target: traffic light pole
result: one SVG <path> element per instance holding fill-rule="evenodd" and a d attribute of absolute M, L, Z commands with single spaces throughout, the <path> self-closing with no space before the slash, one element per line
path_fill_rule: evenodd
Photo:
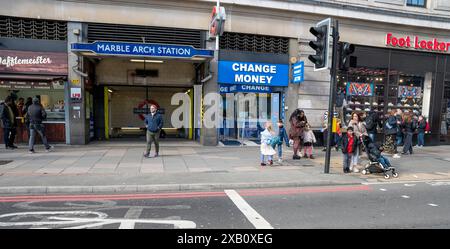
<path fill-rule="evenodd" d="M 337 65 L 337 60 L 338 54 L 337 54 L 339 38 L 339 27 L 338 20 L 336 20 L 334 25 L 332 34 L 333 40 L 332 60 L 332 64 L 330 72 L 331 76 L 330 89 L 329 93 L 330 95 L 329 100 L 328 115 L 327 134 L 326 153 L 324 173 L 329 173 L 330 168 L 331 146 L 331 141 L 333 133 L 332 132 L 332 128 L 334 113 L 334 109 L 335 95 L 336 87 Z"/>

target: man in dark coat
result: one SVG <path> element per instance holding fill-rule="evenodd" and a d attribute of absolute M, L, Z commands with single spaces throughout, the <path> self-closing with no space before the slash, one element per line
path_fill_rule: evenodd
<path fill-rule="evenodd" d="M 344 113 L 343 111 L 345 99 L 345 91 L 341 88 L 339 88 L 336 94 L 336 108 L 338 112 L 339 118 L 342 120 L 344 120 Z"/>
<path fill-rule="evenodd" d="M 382 127 L 382 123 L 380 118 L 378 112 L 374 110 L 370 110 L 372 111 L 369 111 L 368 115 L 365 120 L 366 129 L 369 137 L 371 138 L 374 143 L 376 140 L 377 128 L 379 127 L 381 128 Z"/>
<path fill-rule="evenodd" d="M 153 141 L 155 144 L 155 157 L 159 157 L 159 138 L 161 130 L 163 126 L 163 120 L 162 115 L 157 112 L 157 106 L 155 105 L 151 105 L 150 110 L 150 114 L 145 115 L 145 124 L 147 129 L 146 136 L 147 147 L 145 153 L 144 152 L 144 157 L 149 158 L 150 156 L 151 145 Z"/>
<path fill-rule="evenodd" d="M 14 145 L 14 144 L 17 122 L 16 117 L 13 106 L 14 106 L 14 102 L 12 97 L 8 96 L 5 100 L 0 109 L 2 110 L 1 113 L 1 118 L 3 130 L 5 147 L 7 149 L 14 149 L 18 147 Z"/>
<path fill-rule="evenodd" d="M 39 99 L 36 97 L 32 99 L 33 104 L 28 107 L 26 117 L 29 121 L 30 136 L 29 143 L 29 153 L 35 153 L 34 146 L 36 134 L 37 133 L 39 134 L 45 147 L 46 152 L 48 152 L 54 147 L 49 145 L 45 133 L 45 127 L 43 121 L 47 118 L 47 114 L 45 110 L 40 103 Z"/>
<path fill-rule="evenodd" d="M 385 141 L 384 148 L 385 152 L 388 153 L 393 154 L 393 158 L 401 158 L 398 154 L 396 141 L 396 137 L 398 129 L 398 121 L 395 113 L 395 109 L 388 114 L 388 115 L 384 124 Z"/>

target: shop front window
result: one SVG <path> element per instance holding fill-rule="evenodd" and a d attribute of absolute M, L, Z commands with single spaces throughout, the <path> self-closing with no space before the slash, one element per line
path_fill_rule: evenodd
<path fill-rule="evenodd" d="M 347 106 L 344 111 L 345 115 L 344 120 L 346 124 L 350 121 L 352 112 L 363 114 L 373 110 L 382 113 L 383 111 L 385 101 L 383 97 L 384 95 L 385 86 L 387 79 L 386 70 L 378 69 L 359 68 L 355 69 L 351 69 L 345 76 L 340 76 L 338 80 L 338 86 L 346 92 Z"/>
<path fill-rule="evenodd" d="M 65 122 L 64 87 L 64 81 L 50 82 L 31 82 L 1 81 L 2 88 L 0 90 L 0 100 L 4 100 L 8 96 L 12 96 L 16 99 L 15 104 L 18 105 L 19 115 L 18 119 L 24 120 L 23 119 L 26 113 L 26 108 L 31 102 L 34 97 L 39 98 L 41 103 L 47 114 L 47 122 L 58 121 Z M 20 103 L 22 98 L 24 104 Z"/>
<path fill-rule="evenodd" d="M 356 64 L 351 67 L 346 71 L 340 71 L 337 80 L 339 88 L 345 89 L 346 93 L 347 104 L 344 108 L 344 119 L 346 124 L 350 121 L 352 111 L 364 115 L 371 111 L 375 111 L 379 113 L 381 117 L 385 116 L 390 111 L 399 109 L 404 113 L 412 113 L 416 116 L 423 115 L 427 118 L 430 116 L 431 94 L 431 88 L 424 88 L 426 84 L 433 85 L 436 56 L 432 54 L 364 47 L 357 45 L 354 55 L 356 58 Z"/>
<path fill-rule="evenodd" d="M 372 110 L 377 112 L 381 115 L 384 111 L 386 101 L 385 96 L 385 90 L 390 84 L 388 86 L 388 73 L 389 51 L 381 49 L 362 47 L 357 47 L 355 52 L 356 64 L 351 67 L 346 71 L 340 71 L 337 81 L 338 88 L 345 90 L 347 106 L 344 107 L 344 117 L 343 117 L 345 124 L 348 124 L 351 118 L 351 114 L 355 112 L 363 115 Z"/>
<path fill-rule="evenodd" d="M 422 7 L 426 7 L 426 0 L 407 0 L 406 2 L 407 6 Z"/>
<path fill-rule="evenodd" d="M 447 143 L 450 142 L 450 73 L 447 73 L 446 76 L 444 83 L 443 101 L 442 104 L 441 119 L 440 140 Z"/>

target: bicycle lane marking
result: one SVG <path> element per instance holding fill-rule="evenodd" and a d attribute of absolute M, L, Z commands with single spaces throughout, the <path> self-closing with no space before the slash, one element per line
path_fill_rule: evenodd
<path fill-rule="evenodd" d="M 250 222 L 254 225 L 256 229 L 273 229 L 273 227 L 255 210 L 234 190 L 224 190 L 224 191 L 227 195 Z"/>

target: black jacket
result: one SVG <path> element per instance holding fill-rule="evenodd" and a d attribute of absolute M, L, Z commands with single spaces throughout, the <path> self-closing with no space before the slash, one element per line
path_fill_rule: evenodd
<path fill-rule="evenodd" d="M 370 161 L 378 161 L 378 160 L 381 156 L 382 147 L 381 145 L 376 143 L 370 142 L 366 147 L 368 155 Z"/>
<path fill-rule="evenodd" d="M 368 133 L 376 133 L 377 131 L 377 126 L 382 127 L 382 123 L 377 112 L 372 112 L 374 111 L 370 112 L 369 111 L 369 115 L 366 119 L 366 129 Z"/>
<path fill-rule="evenodd" d="M 47 118 L 47 114 L 43 107 L 39 104 L 35 103 L 28 107 L 27 114 L 26 113 L 27 118 L 31 124 L 40 124 Z"/>
<path fill-rule="evenodd" d="M 402 125 L 403 130 L 404 128 L 405 133 L 414 133 L 416 129 L 416 125 L 415 120 L 410 121 L 412 122 L 407 122 L 405 121 Z"/>
<path fill-rule="evenodd" d="M 344 102 L 345 96 L 344 92 L 340 91 L 342 92 L 338 92 L 336 98 L 336 107 L 342 107 Z"/>
<path fill-rule="evenodd" d="M 1 115 L 2 127 L 5 128 L 12 128 L 16 126 L 16 122 L 15 117 L 16 117 L 12 108 L 8 105 L 5 104 L 7 103 L 2 103 L 0 107 Z M 14 117 L 11 117 L 9 109 L 13 115 L 12 116 Z"/>
<path fill-rule="evenodd" d="M 348 153 L 347 149 L 348 145 L 348 135 L 346 134 L 345 133 L 342 137 L 341 142 L 342 147 L 342 151 L 345 155 L 346 154 Z M 354 141 L 352 149 L 353 153 L 351 154 L 355 155 L 358 148 L 359 140 L 356 136 L 353 136 L 354 140 Z"/>
<path fill-rule="evenodd" d="M 161 114 L 159 114 L 158 112 L 152 116 L 152 114 L 149 114 L 145 115 L 145 122 L 147 130 L 151 132 L 157 132 L 161 130 L 163 126 L 163 120 Z"/>
<path fill-rule="evenodd" d="M 397 118 L 394 116 L 389 116 L 385 123 L 384 127 L 385 131 L 384 131 L 386 135 L 392 135 L 397 134 L 397 129 L 398 127 L 397 122 Z"/>

